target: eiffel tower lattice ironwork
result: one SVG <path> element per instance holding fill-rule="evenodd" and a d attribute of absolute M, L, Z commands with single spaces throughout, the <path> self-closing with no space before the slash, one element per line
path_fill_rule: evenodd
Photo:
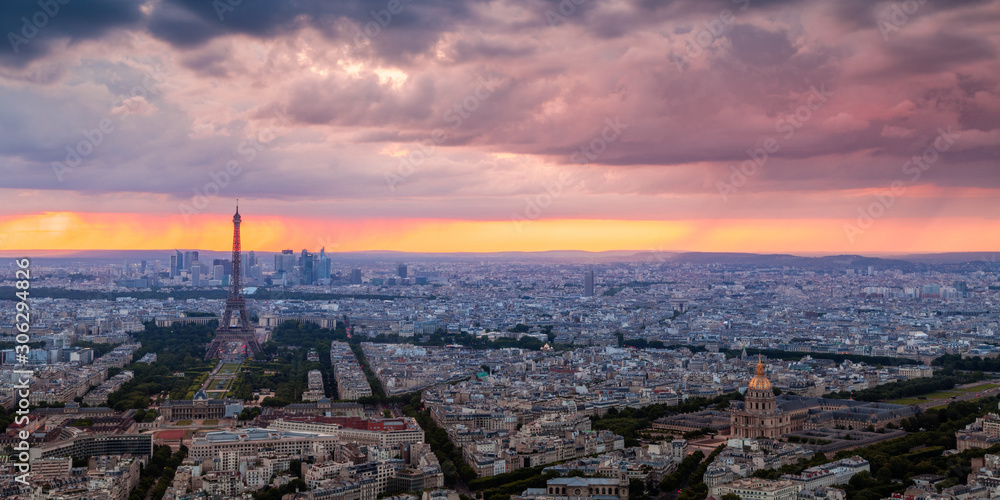
<path fill-rule="evenodd" d="M 241 244 L 240 231 L 241 217 L 239 213 L 237 204 L 236 212 L 233 218 L 234 229 L 233 240 L 231 281 L 229 292 L 223 317 L 216 332 L 215 337 L 209 345 L 206 354 L 206 359 L 218 358 L 222 356 L 221 350 L 231 343 L 242 343 L 244 347 L 243 355 L 249 357 L 262 351 L 254 330 L 251 324 L 242 292 L 241 273 Z"/>

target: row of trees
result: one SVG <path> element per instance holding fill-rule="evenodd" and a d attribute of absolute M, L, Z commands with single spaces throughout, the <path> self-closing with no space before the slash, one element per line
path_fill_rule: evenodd
<path fill-rule="evenodd" d="M 932 365 L 948 369 L 968 371 L 977 371 L 996 372 L 1000 371 L 1000 358 L 994 358 L 986 359 L 979 357 L 972 357 L 963 359 L 961 355 L 957 354 L 951 354 L 936 358 L 932 363 Z"/>
<path fill-rule="evenodd" d="M 171 399 L 183 399 L 189 395 L 212 369 L 214 362 L 203 360 L 206 344 L 211 341 L 216 322 L 205 325 L 174 325 L 170 327 L 158 327 L 148 322 L 144 330 L 135 334 L 136 339 L 142 343 L 142 348 L 135 353 L 136 359 L 149 352 L 157 353 L 157 361 L 151 364 L 141 363 L 132 363 L 128 368 L 134 372 L 134 377 L 117 391 L 110 394 L 108 398 L 108 405 L 117 411 L 148 408 L 150 397 L 162 393 L 168 393 Z"/>
<path fill-rule="evenodd" d="M 154 446 L 154 451 L 147 466 L 142 469 L 138 483 L 129 496 L 129 500 L 161 500 L 172 481 L 178 467 L 187 455 L 188 449 L 182 445 L 176 453 L 171 453 L 170 445 Z"/>
<path fill-rule="evenodd" d="M 678 490 L 686 484 L 691 476 L 705 457 L 704 453 L 697 449 L 695 452 L 685 457 L 678 465 L 674 472 L 664 477 L 659 486 L 660 490 L 668 491 Z"/>
<path fill-rule="evenodd" d="M 726 444 L 722 444 L 714 449 L 704 461 L 699 464 L 690 477 L 688 482 L 689 487 L 684 489 L 677 500 L 703 500 L 708 496 L 709 489 L 706 483 L 704 483 L 704 475 L 707 469 L 720 453 L 726 448 Z"/>
<path fill-rule="evenodd" d="M 968 373 L 956 373 L 950 369 L 945 369 L 937 372 L 931 377 L 924 377 L 885 384 L 853 393 L 846 391 L 828 394 L 827 397 L 844 399 L 853 397 L 858 400 L 875 402 L 913 397 L 951 389 L 958 385 L 983 380 L 987 378 L 982 372 Z"/>
<path fill-rule="evenodd" d="M 483 337 L 478 337 L 467 332 L 449 333 L 440 328 L 422 340 L 412 337 L 404 337 L 397 334 L 379 334 L 373 337 L 361 336 L 348 337 L 342 323 L 339 323 L 336 329 L 322 328 L 313 323 L 300 323 L 289 320 L 275 329 L 273 340 L 280 344 L 310 346 L 320 343 L 325 343 L 327 349 L 330 341 L 334 340 L 357 344 L 365 342 L 396 344 L 403 343 L 425 346 L 459 345 L 476 349 L 495 349 L 516 347 L 533 350 L 540 350 L 546 343 L 534 337 L 524 337 L 517 339 L 503 337 L 493 340 Z M 527 325 L 519 324 L 508 331 L 523 333 L 530 329 Z M 550 342 L 553 336 L 551 324 L 540 327 L 543 333 L 547 333 Z"/>
<path fill-rule="evenodd" d="M 591 416 L 592 426 L 595 430 L 609 430 L 624 437 L 626 447 L 639 446 L 639 431 L 649 428 L 653 420 L 669 415 L 694 412 L 708 408 L 723 409 L 729 406 L 729 400 L 742 400 L 743 396 L 738 393 L 730 393 L 710 398 L 692 398 L 675 406 L 669 406 L 662 404 L 656 404 L 640 408 L 626 408 L 622 410 L 611 408 L 604 416 Z"/>
<path fill-rule="evenodd" d="M 322 328 L 313 323 L 290 321 L 286 321 L 273 330 L 271 341 L 262 345 L 262 352 L 253 359 L 245 361 L 233 383 L 231 393 L 233 397 L 246 400 L 252 398 L 252 392 L 262 389 L 268 389 L 274 392 L 274 397 L 265 399 L 264 406 L 283 406 L 299 400 L 302 394 L 307 388 L 307 374 L 310 370 L 317 369 L 323 374 L 327 396 L 335 396 L 334 380 L 330 375 L 331 362 L 329 355 L 330 342 L 334 340 L 347 340 L 346 330 L 341 326 L 336 329 Z M 319 361 L 308 361 L 305 354 L 314 349 L 319 354 Z"/>
<path fill-rule="evenodd" d="M 450 440 L 446 431 L 435 423 L 430 415 L 430 411 L 422 408 L 419 393 L 415 393 L 410 396 L 410 401 L 402 407 L 403 413 L 416 419 L 425 434 L 425 440 L 431 447 L 442 468 L 446 484 L 450 486 L 457 484 L 459 480 L 468 483 L 477 477 L 476 472 L 464 461 L 461 448 L 455 446 Z"/>

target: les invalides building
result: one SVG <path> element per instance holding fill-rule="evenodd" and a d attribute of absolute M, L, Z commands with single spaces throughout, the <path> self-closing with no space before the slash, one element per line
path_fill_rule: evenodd
<path fill-rule="evenodd" d="M 804 430 L 822 428 L 835 428 L 847 430 L 880 429 L 891 423 L 899 426 L 902 420 L 916 415 L 916 410 L 911 406 L 885 403 L 858 401 L 850 399 L 816 398 L 784 394 L 775 398 L 770 380 L 766 377 L 763 363 L 759 357 L 756 367 L 756 374 L 750 381 L 743 401 L 731 401 L 730 410 L 731 437 L 749 439 L 761 438 L 778 439 L 787 434 Z"/>
<path fill-rule="evenodd" d="M 731 413 L 731 430 L 733 438 L 756 438 L 761 437 L 777 439 L 785 434 L 802 429 L 802 421 L 806 408 L 802 408 L 797 411 L 788 411 L 784 408 L 778 406 L 771 383 L 765 374 L 762 362 L 759 358 L 756 368 L 756 374 L 751 380 L 748 387 L 742 409 L 734 407 Z"/>

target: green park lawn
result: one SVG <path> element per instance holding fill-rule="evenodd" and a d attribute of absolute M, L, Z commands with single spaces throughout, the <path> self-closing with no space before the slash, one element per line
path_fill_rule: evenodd
<path fill-rule="evenodd" d="M 1000 385 L 987 383 L 978 385 L 972 387 L 961 389 L 955 389 L 943 391 L 939 391 L 922 396 L 926 399 L 920 399 L 916 397 L 898 399 L 890 401 L 890 403 L 899 404 L 918 404 L 924 402 L 935 400 L 948 399 L 954 396 L 957 397 L 966 394 L 979 392 L 999 387 Z"/>

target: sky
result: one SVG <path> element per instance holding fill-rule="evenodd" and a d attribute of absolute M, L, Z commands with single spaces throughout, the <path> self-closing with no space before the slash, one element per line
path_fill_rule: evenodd
<path fill-rule="evenodd" d="M 466 252 L 576 250 L 706 251 L 870 254 L 998 250 L 1000 240 L 1000 0 L 815 1 L 739 0 L 368 0 L 41 0 L 3 2 L 0 26 L 6 37 L 0 55 L 0 250 L 231 248 L 231 217 L 239 197 L 244 249 L 262 250 Z"/>

